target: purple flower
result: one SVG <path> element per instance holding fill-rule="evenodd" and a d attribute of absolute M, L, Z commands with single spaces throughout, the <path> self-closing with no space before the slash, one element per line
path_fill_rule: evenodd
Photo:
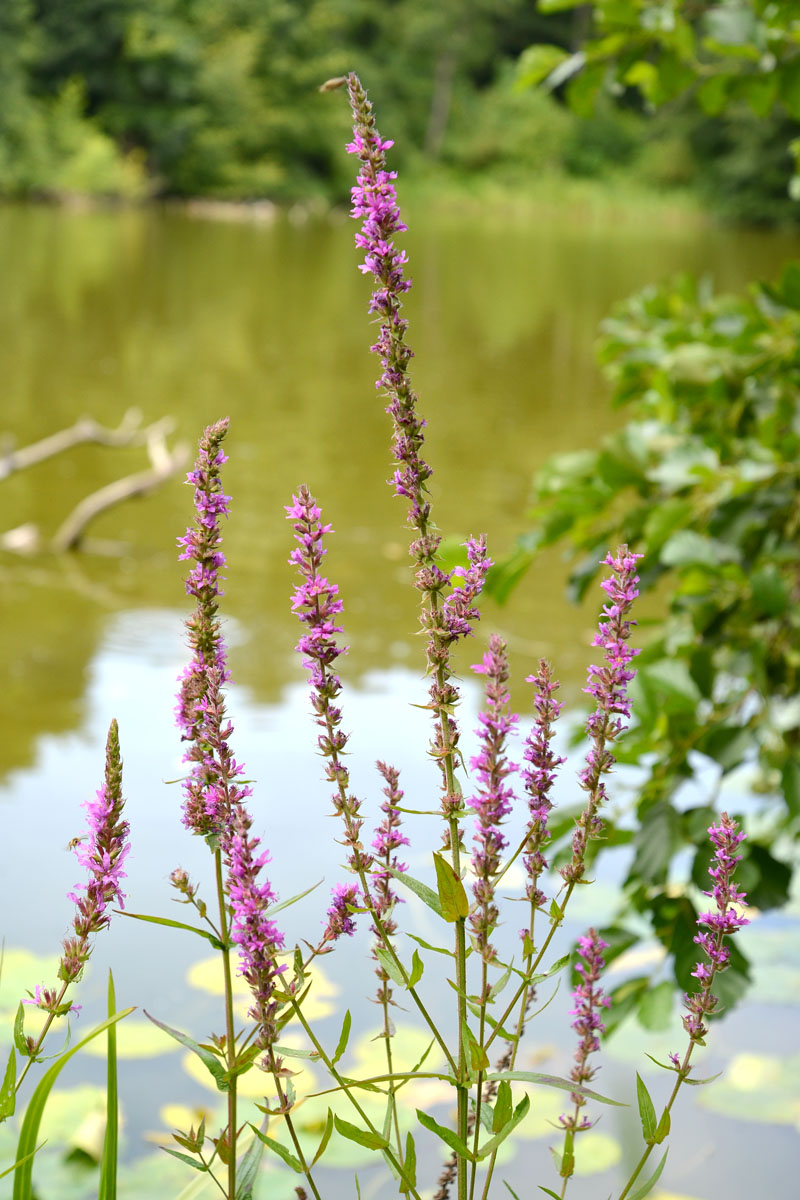
<path fill-rule="evenodd" d="M 573 1007 L 569 1013 L 575 1017 L 571 1027 L 579 1034 L 580 1039 L 575 1055 L 575 1064 L 570 1073 L 570 1078 L 579 1085 L 587 1084 L 595 1076 L 597 1068 L 587 1066 L 589 1055 L 599 1050 L 599 1037 L 606 1029 L 601 1017 L 601 1010 L 610 1005 L 610 999 L 597 984 L 605 964 L 601 951 L 609 946 L 597 934 L 594 929 L 589 929 L 588 933 L 578 939 L 578 954 L 584 961 L 576 966 L 576 970 L 581 977 L 581 981 L 573 992 Z M 591 1128 L 593 1123 L 585 1117 L 579 1120 L 579 1110 L 587 1103 L 585 1098 L 580 1092 L 570 1093 L 576 1110 L 571 1115 L 561 1115 L 560 1120 L 563 1127 L 577 1132 Z"/>
<path fill-rule="evenodd" d="M 322 524 L 321 511 L 304 484 L 286 510 L 288 519 L 292 521 L 297 544 L 288 561 L 297 567 L 302 578 L 293 595 L 292 608 L 306 630 L 295 648 L 301 653 L 311 681 L 311 699 L 317 725 L 322 730 L 317 740 L 320 753 L 327 761 L 325 776 L 336 787 L 332 797 L 335 812 L 343 816 L 345 824 L 345 842 L 352 850 L 347 862 L 355 872 L 369 871 L 372 861 L 359 838 L 364 819 L 359 815 L 360 801 L 349 793 L 349 772 L 341 758 L 349 737 L 340 730 L 341 710 L 334 703 L 341 691 L 341 680 L 331 669 L 337 657 L 345 651 L 337 645 L 335 635 L 343 630 L 335 621 L 344 608 L 336 586 L 318 573 L 322 559 L 327 552 L 323 545 L 323 536 L 331 530 L 331 526 Z"/>
<path fill-rule="evenodd" d="M 494 902 L 495 880 L 500 868 L 500 856 L 507 843 L 500 824 L 512 809 L 513 791 L 504 780 L 518 768 L 508 762 L 506 755 L 507 740 L 515 731 L 518 718 L 509 711 L 507 646 L 499 636 L 492 635 L 481 663 L 473 666 L 473 670 L 486 676 L 486 710 L 479 715 L 481 750 L 470 762 L 481 786 L 470 802 L 477 814 L 473 844 L 472 864 L 476 879 L 473 888 L 478 907 L 469 917 L 476 948 L 486 964 L 496 959 L 496 951 L 489 940 L 499 918 L 499 912 Z"/>
<path fill-rule="evenodd" d="M 269 916 L 268 909 L 276 898 L 268 880 L 258 881 L 264 867 L 271 858 L 266 850 L 257 856 L 260 839 L 250 836 L 252 819 L 242 803 L 236 803 L 225 838 L 225 850 L 228 866 L 227 889 L 232 909 L 231 938 L 239 946 L 240 972 L 250 986 L 255 1002 L 248 1013 L 259 1026 L 255 1044 L 268 1052 L 263 1062 L 265 1069 L 273 1069 L 272 1048 L 277 1036 L 275 1017 L 278 1006 L 273 996 L 276 981 L 286 968 L 277 964 L 277 956 L 284 944 L 284 936 Z"/>
<path fill-rule="evenodd" d="M 524 759 L 530 765 L 522 770 L 522 776 L 528 796 L 528 837 L 523 861 L 528 875 L 526 894 L 534 906 L 538 907 L 545 903 L 546 898 L 538 885 L 539 878 L 549 865 L 543 851 L 550 839 L 547 823 L 552 804 L 549 795 L 558 768 L 567 759 L 553 755 L 552 746 L 553 726 L 564 704 L 553 700 L 553 694 L 560 684 L 552 678 L 551 667 L 545 659 L 540 659 L 538 674 L 526 677 L 526 682 L 534 684 L 535 721 L 525 744 Z M 530 930 L 524 930 L 520 932 L 523 938 Z"/>
<path fill-rule="evenodd" d="M 228 430 L 227 418 L 204 429 L 194 470 L 186 478 L 194 486 L 195 524 L 178 543 L 185 548 L 178 558 L 195 562 L 186 580 L 186 591 L 196 599 L 196 608 L 186 625 L 192 660 L 181 676 L 176 714 L 183 740 L 190 744 L 182 760 L 193 765 L 184 783 L 184 825 L 201 836 L 218 835 L 225 829 L 235 802 L 250 794 L 250 789 L 234 783 L 241 770 L 227 747 L 233 727 L 225 719 L 223 688 L 229 677 L 218 612 L 220 570 L 226 560 L 221 550 L 220 518 L 228 514 L 229 498 L 222 491 L 220 468 L 226 460 L 221 444 Z"/>
<path fill-rule="evenodd" d="M 724 940 L 750 921 L 739 914 L 735 906 L 746 903 L 746 895 L 737 890 L 733 878 L 734 869 L 742 857 L 735 852 L 746 834 L 738 830 L 737 822 L 723 812 L 719 825 L 712 825 L 708 832 L 716 851 L 708 871 L 714 883 L 713 889 L 705 894 L 716 902 L 715 910 L 698 914 L 697 923 L 701 931 L 693 938 L 706 955 L 708 962 L 699 962 L 693 974 L 700 984 L 700 992 L 684 995 L 684 1002 L 689 1014 L 683 1018 L 683 1023 L 692 1043 L 704 1044 L 704 1037 L 708 1031 L 703 1019 L 717 1010 L 718 999 L 711 992 L 715 975 L 729 966 L 730 950 Z"/>
<path fill-rule="evenodd" d="M 371 104 L 357 76 L 351 74 L 347 82 L 354 123 L 354 139 L 346 149 L 362 161 L 357 181 L 352 190 L 352 216 L 363 223 L 355 244 L 366 252 L 360 270 L 375 277 L 375 286 L 368 310 L 379 315 L 380 329 L 379 339 L 370 349 L 380 357 L 383 370 L 376 386 L 384 388 L 389 402 L 387 408 L 394 422 L 393 456 L 398 464 L 393 479 L 396 494 L 410 501 L 409 522 L 431 544 L 418 547 L 417 561 L 432 560 L 440 539 L 426 537 L 430 506 L 427 496 L 427 482 L 432 472 L 420 453 L 424 440 L 425 421 L 416 414 L 417 398 L 411 386 L 408 367 L 413 354 L 404 341 L 408 323 L 401 315 L 401 298 L 412 286 L 402 275 L 407 256 L 395 248 L 393 237 L 407 228 L 401 219 L 395 189 L 396 172 L 387 171 L 385 153 L 394 142 L 382 140 L 377 130 Z"/>
<path fill-rule="evenodd" d="M 398 929 L 393 917 L 394 905 L 402 902 L 391 885 L 393 877 L 390 868 L 401 873 L 407 870 L 406 864 L 399 861 L 396 852 L 400 847 L 410 845 L 408 838 L 400 832 L 401 819 L 398 809 L 404 794 L 399 787 L 399 771 L 379 760 L 376 765 L 387 786 L 382 790 L 386 799 L 381 806 L 384 817 L 371 844 L 376 852 L 376 860 L 373 866 L 373 902 L 382 927 L 383 934 L 373 922 L 371 929 L 375 936 L 372 955 L 377 964 L 375 972 L 380 982 L 375 1002 L 386 1005 L 393 1003 L 390 977 L 375 953 L 376 948 L 386 948 L 386 942 Z"/>
<path fill-rule="evenodd" d="M 76 893 L 70 893 L 68 897 L 76 906 L 73 924 L 75 935 L 64 938 L 62 955 L 58 974 L 65 985 L 60 997 L 46 989 L 42 995 L 43 1000 L 58 1006 L 66 986 L 80 978 L 84 965 L 91 953 L 90 936 L 107 927 L 110 921 L 109 905 L 116 903 L 124 909 L 124 897 L 120 881 L 126 875 L 122 868 L 130 848 L 127 840 L 129 825 L 122 817 L 124 802 L 122 795 L 122 769 L 117 722 L 112 719 L 107 736 L 104 781 L 94 800 L 84 802 L 88 817 L 88 837 L 76 845 L 76 856 L 89 877 Z M 44 1006 L 37 993 L 37 1004 Z"/>
<path fill-rule="evenodd" d="M 360 906 L 358 886 L 354 884 L 338 884 L 332 890 L 333 901 L 327 912 L 327 921 L 325 931 L 323 935 L 323 942 L 333 942 L 344 934 L 352 936 L 356 929 L 356 925 L 351 914 L 351 909 Z"/>
<path fill-rule="evenodd" d="M 585 873 L 585 854 L 588 841 L 600 836 L 604 824 L 597 814 L 607 795 L 602 776 L 610 772 L 616 760 L 608 747 L 627 727 L 623 719 L 631 716 L 627 687 L 636 674 L 629 664 L 640 651 L 627 645 L 635 622 L 626 618 L 638 594 L 636 562 L 643 555 L 631 553 L 624 544 L 614 557 L 610 552 L 602 562 L 612 568 L 612 576 L 600 583 L 610 600 L 603 608 L 598 632 L 592 644 L 603 648 L 605 661 L 602 667 L 590 666 L 585 691 L 595 697 L 596 707 L 586 722 L 586 731 L 592 743 L 584 769 L 579 773 L 580 785 L 589 795 L 573 835 L 571 862 L 561 869 L 561 875 L 567 883 L 576 883 Z"/>

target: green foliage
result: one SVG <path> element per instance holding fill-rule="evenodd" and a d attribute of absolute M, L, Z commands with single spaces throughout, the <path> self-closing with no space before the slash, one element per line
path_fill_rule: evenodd
<path fill-rule="evenodd" d="M 706 833 L 718 789 L 737 768 L 753 772 L 765 820 L 742 862 L 741 884 L 759 906 L 769 909 L 786 901 L 791 871 L 771 850 L 780 833 L 796 830 L 800 813 L 798 778 L 800 651 L 800 410 L 800 265 L 791 263 L 778 284 L 755 286 L 747 297 L 715 296 L 709 284 L 684 278 L 662 288 L 651 287 L 624 303 L 605 323 L 598 356 L 614 388 L 614 404 L 629 410 L 629 421 L 595 450 L 554 457 L 538 476 L 534 531 L 523 539 L 507 564 L 511 586 L 539 547 L 566 540 L 573 556 L 571 592 L 579 600 L 597 574 L 605 548 L 625 541 L 642 554 L 642 590 L 659 596 L 663 616 L 649 625 L 632 690 L 635 725 L 620 749 L 620 760 L 649 764 L 639 793 L 634 858 L 627 883 L 636 908 L 648 913 L 684 988 L 691 988 L 695 913 L 689 901 L 666 890 L 671 862 L 687 846 L 693 849 L 692 880 L 707 887 Z M 719 981 L 729 1003 L 742 989 L 746 965 L 739 958 Z M 707 769 L 706 797 L 688 807 L 685 785 L 695 781 L 702 763 Z M 502 593 L 508 582 L 501 570 L 494 587 Z"/>

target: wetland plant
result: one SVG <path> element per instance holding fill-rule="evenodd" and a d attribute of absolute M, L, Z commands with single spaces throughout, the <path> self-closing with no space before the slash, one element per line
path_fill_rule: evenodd
<path fill-rule="evenodd" d="M 289 557 L 299 576 L 291 605 L 302 627 L 297 647 L 308 675 L 316 741 L 345 853 L 345 878 L 333 887 L 329 908 L 317 904 L 317 937 L 290 948 L 276 919 L 279 906 L 267 874 L 270 854 L 254 831 L 250 785 L 235 754 L 225 695 L 229 674 L 219 612 L 223 558 L 221 524 L 230 512 L 222 481 L 227 420 L 205 429 L 192 473 L 195 520 L 180 540 L 181 558 L 191 564 L 185 586 L 196 607 L 186 624 L 190 661 L 181 677 L 176 713 L 184 746 L 183 824 L 210 848 L 214 901 L 209 904 L 183 869 L 173 871 L 171 884 L 198 924 L 128 915 L 189 931 L 211 942 L 222 958 L 225 1030 L 202 1043 L 152 1017 L 156 1024 L 198 1056 L 228 1103 L 226 1124 L 212 1134 L 204 1124 L 176 1132 L 170 1152 L 207 1177 L 210 1194 L 245 1200 L 253 1195 L 264 1154 L 298 1175 L 297 1196 L 323 1196 L 318 1169 L 333 1134 L 372 1152 L 400 1194 L 417 1200 L 436 1183 L 435 1200 L 487 1198 L 495 1179 L 499 1150 L 549 1087 L 565 1094 L 552 1179 L 536 1181 L 543 1194 L 563 1199 L 597 1106 L 617 1103 L 592 1089 L 609 1000 L 602 983 L 606 942 L 594 927 L 577 940 L 571 1015 L 579 1041 L 568 1079 L 520 1068 L 519 1054 L 541 986 L 570 966 L 571 954 L 552 960 L 553 944 L 576 889 L 586 886 L 593 842 L 603 837 L 603 812 L 616 745 L 630 722 L 638 557 L 624 545 L 606 555 L 605 599 L 593 645 L 600 651 L 584 688 L 594 704 L 585 726 L 589 749 L 576 779 L 585 799 L 559 866 L 553 860 L 551 785 L 566 760 L 554 752 L 558 683 L 547 660 L 530 677 L 534 720 L 517 762 L 512 746 L 520 720 L 510 709 L 508 647 L 494 634 L 474 670 L 484 681 L 485 698 L 469 773 L 463 762 L 454 648 L 477 629 L 481 591 L 492 563 L 483 537 L 467 539 L 464 565 L 445 570 L 433 515 L 422 418 L 410 376 L 411 357 L 401 299 L 411 286 L 394 236 L 404 230 L 386 150 L 361 82 L 353 75 L 334 83 L 347 86 L 355 127 L 348 150 L 361 164 L 352 199 L 363 272 L 373 278 L 369 308 L 378 325 L 379 380 L 392 423 L 393 489 L 404 504 L 429 684 L 431 787 L 423 808 L 431 826 L 428 879 L 413 878 L 403 862 L 405 796 L 394 764 L 376 764 L 383 783 L 380 815 L 356 794 L 347 763 L 342 681 L 337 673 L 343 606 L 337 585 L 322 572 L 330 526 L 307 486 L 300 486 L 287 509 L 296 544 Z M 26 1036 L 21 1004 L 2 1094 L 2 1118 L 13 1115 L 17 1088 L 37 1061 L 52 1025 L 72 1007 L 65 992 L 80 979 L 95 934 L 108 924 L 110 904 L 123 905 L 120 884 L 129 828 L 122 817 L 121 764 L 116 723 L 109 732 L 104 785 L 89 807 L 89 841 L 78 850 L 89 880 L 75 902 L 74 934 L 65 940 L 57 987 L 37 988 L 27 1001 L 46 1015 L 39 1037 Z M 666 1141 L 677 1091 L 692 1078 L 692 1057 L 719 1005 L 711 989 L 730 959 L 728 940 L 745 921 L 733 875 L 743 834 L 725 812 L 712 826 L 711 909 L 698 915 L 697 991 L 685 997 L 687 1046 L 658 1065 L 675 1078 L 660 1112 L 638 1075 L 636 1092 L 644 1149 L 618 1200 L 642 1200 L 660 1177 L 666 1153 L 645 1182 L 639 1179 L 655 1146 Z M 376 973 L 383 1069 L 365 1078 L 341 1069 L 353 1023 L 346 1011 L 335 1046 L 323 1042 L 307 1015 L 317 959 L 356 934 L 367 938 Z M 80 1045 L 105 1030 L 109 1040 L 109 1119 L 101 1170 L 101 1198 L 116 1195 L 114 1026 L 130 1009 L 117 1013 L 111 986 L 108 1019 L 54 1061 L 28 1104 L 14 1170 L 14 1200 L 30 1200 L 39 1121 L 55 1074 Z M 299 1056 L 325 1065 L 333 1099 L 311 1149 L 304 1133 L 293 1060 Z M 504 956 L 495 937 L 516 861 L 525 871 L 519 896 L 525 912 L 516 958 Z M 400 1070 L 393 1051 L 393 1010 L 410 1008 L 427 1034 L 428 1048 L 415 1064 Z M 434 1080 L 452 1095 L 454 1117 L 401 1107 L 397 1093 L 414 1080 Z M 440 933 L 435 942 L 400 940 L 403 892 L 422 901 Z M 262 1072 L 263 1122 L 242 1122 L 237 1084 L 245 1072 Z M 250 988 L 251 1004 L 245 1026 L 236 1017 L 233 984 L 237 971 Z M 290 1019 L 304 1031 L 305 1049 L 280 1043 Z M 515 808 L 525 814 L 524 835 L 510 843 L 508 818 Z M 417 1145 L 428 1169 L 438 1148 L 444 1162 L 423 1178 Z M 442 1066 L 424 1069 L 432 1051 Z"/>

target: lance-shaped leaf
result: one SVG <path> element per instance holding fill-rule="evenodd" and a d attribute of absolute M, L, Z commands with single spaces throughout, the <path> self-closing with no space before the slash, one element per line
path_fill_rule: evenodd
<path fill-rule="evenodd" d="M 671 1125 L 671 1119 L 669 1110 L 665 1108 L 659 1121 L 655 1134 L 655 1140 L 656 1144 L 661 1144 L 669 1134 Z"/>
<path fill-rule="evenodd" d="M 303 1174 L 303 1169 L 299 1161 L 296 1156 L 278 1142 L 271 1138 L 251 1124 L 251 1127 L 256 1135 L 264 1145 L 276 1154 L 293 1170 L 299 1174 Z"/>
<path fill-rule="evenodd" d="M 13 1046 L 10 1051 L 2 1086 L 0 1090 L 0 1121 L 4 1121 L 15 1112 L 16 1087 L 16 1054 Z"/>
<path fill-rule="evenodd" d="M 352 1021 L 350 1012 L 348 1008 L 345 1014 L 339 1039 L 333 1056 L 331 1062 L 334 1066 L 339 1061 L 345 1052 L 349 1039 Z"/>
<path fill-rule="evenodd" d="M 114 910 L 115 912 L 132 919 L 187 931 L 194 933 L 208 941 L 217 949 L 224 950 L 226 945 L 214 934 L 208 930 L 171 919 L 149 915 L 134 913 L 121 910 Z"/>
<path fill-rule="evenodd" d="M 324 880 L 321 880 L 303 891 L 294 895 L 286 900 L 282 901 L 268 907 L 264 911 L 265 917 L 270 917 L 276 913 L 289 907 L 308 895 L 321 885 Z"/>
<path fill-rule="evenodd" d="M 371 1149 L 386 1149 L 390 1146 L 388 1140 L 376 1131 L 368 1130 L 363 1130 L 335 1115 L 334 1120 L 335 1128 L 340 1135 L 358 1144 Z"/>
<path fill-rule="evenodd" d="M 430 1116 L 417 1108 L 417 1118 L 423 1126 L 438 1137 L 461 1157 L 470 1162 L 476 1161 L 472 1153 L 466 1145 L 453 1130 L 441 1125 Z"/>
<path fill-rule="evenodd" d="M 223 1063 L 210 1051 L 201 1046 L 187 1035 L 166 1025 L 155 1018 L 144 1010 L 149 1020 L 177 1041 L 185 1046 L 198 1056 L 212 1075 L 219 1090 L 225 1092 L 229 1090 L 229 1084 L 225 1077 L 226 1073 Z"/>
<path fill-rule="evenodd" d="M 111 1023 L 107 1031 L 107 1076 L 106 1099 L 106 1124 L 100 1169 L 98 1200 L 116 1200 L 118 1147 L 118 1126 L 119 1122 L 117 1076 L 117 1058 L 116 1023 Z M 115 991 L 112 973 L 109 969 L 107 992 L 107 1014 L 109 1018 L 113 1017 L 116 1009 Z"/>
<path fill-rule="evenodd" d="M 23 1057 L 30 1057 L 30 1050 L 27 1044 L 24 1032 L 24 1007 L 20 1001 L 15 1017 L 13 1032 L 14 1042 L 16 1048 Z"/>
<path fill-rule="evenodd" d="M 381 966 L 392 981 L 399 987 L 405 987 L 406 983 L 403 974 L 394 958 L 384 947 L 375 947 L 375 955 Z"/>
<path fill-rule="evenodd" d="M 513 1070 L 508 1070 L 487 1074 L 486 1082 L 504 1080 L 525 1082 L 547 1086 L 570 1092 L 575 1092 L 602 1103 L 626 1108 L 627 1104 L 606 1097 L 570 1080 L 555 1076 L 533 1072 Z"/>
<path fill-rule="evenodd" d="M 406 1146 L 405 1153 L 402 1165 L 403 1169 L 403 1175 L 400 1188 L 401 1193 L 406 1193 L 413 1189 L 416 1189 L 417 1184 L 416 1171 L 416 1152 L 414 1140 L 410 1130 L 406 1137 Z"/>
<path fill-rule="evenodd" d="M 478 1160 L 483 1160 L 494 1152 L 526 1116 L 530 1108 L 530 1100 L 526 1093 L 511 1115 L 499 1132 L 480 1148 L 477 1155 Z"/>
<path fill-rule="evenodd" d="M 414 987 L 422 977 L 424 970 L 424 964 L 417 950 L 413 950 L 412 967 L 409 977 L 409 986 Z"/>
<path fill-rule="evenodd" d="M 469 911 L 469 901 L 463 884 L 451 865 L 438 853 L 433 854 L 437 877 L 437 886 L 442 915 L 446 921 L 452 923 L 460 919 L 465 919 Z"/>
<path fill-rule="evenodd" d="M 257 1180 L 264 1151 L 264 1145 L 259 1138 L 253 1137 L 250 1145 L 238 1164 L 237 1169 L 236 1189 L 235 1200 L 253 1200 L 254 1189 Z M 239 1140 L 239 1147 L 243 1145 L 244 1137 Z"/>
<path fill-rule="evenodd" d="M 389 871 L 396 880 L 415 894 L 435 913 L 441 918 L 443 915 L 441 903 L 436 893 L 427 885 L 405 873 L 389 867 Z"/>
<path fill-rule="evenodd" d="M 512 1117 L 513 1109 L 512 1093 L 510 1084 L 506 1079 L 499 1083 L 491 1124 L 491 1132 L 496 1133 L 501 1131 Z"/>
<path fill-rule="evenodd" d="M 436 946 L 431 944 L 415 934 L 408 933 L 407 936 L 411 938 L 424 948 L 430 951 L 449 956 L 450 957 L 455 957 L 453 950 L 443 947 Z"/>
<path fill-rule="evenodd" d="M 159 1147 L 166 1153 L 200 1172 L 204 1173 L 208 1171 L 208 1167 L 197 1159 L 168 1147 Z"/>
<path fill-rule="evenodd" d="M 567 1179 L 573 1175 L 575 1166 L 574 1147 L 574 1131 L 569 1127 L 565 1132 L 564 1148 L 560 1158 L 559 1173 L 561 1177 Z"/>
<path fill-rule="evenodd" d="M 469 1051 L 470 1065 L 473 1071 L 477 1072 L 485 1070 L 490 1064 L 488 1056 L 485 1050 L 469 1028 L 468 1024 L 465 1020 L 462 1024 L 462 1032 Z"/>
<path fill-rule="evenodd" d="M 637 1097 L 643 1137 L 646 1144 L 650 1145 L 654 1144 L 657 1125 L 655 1109 L 648 1091 L 638 1072 L 636 1076 L 637 1084 Z"/>
<path fill-rule="evenodd" d="M 313 1166 L 321 1157 L 328 1145 L 334 1128 L 334 1120 L 332 1110 L 328 1107 L 325 1130 L 311 1164 Z"/>

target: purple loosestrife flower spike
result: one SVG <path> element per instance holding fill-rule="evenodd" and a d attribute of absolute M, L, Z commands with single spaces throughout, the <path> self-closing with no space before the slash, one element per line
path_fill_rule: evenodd
<path fill-rule="evenodd" d="M 272 1049 L 277 1036 L 275 1018 L 278 1006 L 273 997 L 276 980 L 286 968 L 277 964 L 277 956 L 284 944 L 284 936 L 268 915 L 268 908 L 276 899 L 268 880 L 259 881 L 263 868 L 270 859 L 267 850 L 258 855 L 259 838 L 250 836 L 252 819 L 242 803 L 236 802 L 225 838 L 225 848 L 228 865 L 227 888 L 232 908 L 231 938 L 239 947 L 241 973 L 249 985 L 255 1001 L 249 1014 L 259 1027 L 255 1043 L 266 1052 L 262 1064 L 267 1071 L 279 1067 L 279 1060 L 273 1060 Z"/>
<path fill-rule="evenodd" d="M 535 722 L 525 744 L 524 759 L 529 765 L 521 771 L 528 798 L 529 817 L 527 827 L 526 853 L 523 859 L 527 874 L 526 894 L 534 907 L 539 907 L 545 903 L 546 897 L 539 887 L 540 876 L 549 864 L 542 851 L 551 839 L 547 824 L 552 805 L 549 795 L 558 767 L 567 760 L 554 754 L 552 748 L 553 726 L 564 705 L 554 700 L 553 695 L 560 685 L 552 676 L 552 670 L 546 659 L 540 659 L 538 673 L 527 677 L 525 681 L 534 685 Z"/>
<path fill-rule="evenodd" d="M 224 726 L 223 687 L 229 677 L 218 613 L 220 572 L 226 560 L 221 550 L 220 518 L 228 515 L 229 497 L 222 492 L 220 469 L 226 458 L 221 446 L 228 429 L 228 420 L 224 419 L 204 429 L 195 466 L 186 481 L 194 486 L 195 523 L 178 542 L 184 548 L 178 559 L 194 562 L 185 583 L 187 592 L 196 599 L 196 609 L 185 625 L 193 658 L 181 675 L 176 715 L 184 741 L 190 743 L 183 760 L 193 765 L 184 783 L 184 824 L 193 832 L 204 836 L 221 834 L 230 815 L 225 780 L 220 778 L 220 767 L 214 754 L 229 736 L 230 728 Z"/>
<path fill-rule="evenodd" d="M 401 316 L 402 297 L 412 285 L 404 277 L 406 254 L 395 247 L 394 236 L 407 228 L 401 219 L 395 189 L 396 173 L 386 169 L 386 151 L 393 143 L 380 137 L 372 107 L 357 75 L 348 76 L 348 89 L 354 124 L 354 137 L 347 150 L 359 158 L 361 165 L 356 185 L 352 190 L 352 216 L 362 222 L 355 244 L 366 252 L 361 271 L 374 277 L 375 283 L 369 307 L 380 323 L 379 339 L 371 348 L 380 358 L 382 370 L 377 386 L 383 388 L 393 426 L 393 456 L 397 464 L 392 481 L 396 494 L 408 501 L 408 523 L 415 533 L 409 549 L 416 565 L 415 585 L 427 600 L 420 620 L 428 635 L 427 658 L 433 681 L 430 690 L 431 707 L 437 714 L 431 752 L 442 768 L 444 816 L 461 810 L 461 796 L 452 786 L 452 761 L 460 734 L 450 713 L 459 700 L 459 692 L 452 682 L 449 661 L 451 643 L 472 632 L 471 624 L 479 615 L 475 605 L 490 565 L 484 540 L 466 542 L 470 566 L 467 571 L 444 572 L 436 561 L 440 538 L 432 524 L 428 485 L 432 470 L 422 456 L 425 422 L 416 409 L 418 401 L 410 380 L 409 365 L 413 355 L 405 340 L 408 322 Z M 463 583 L 442 600 L 454 577 L 463 574 Z"/>
<path fill-rule="evenodd" d="M 606 1029 L 601 1017 L 601 1009 L 610 1005 L 610 999 L 597 984 L 605 964 L 601 951 L 609 945 L 598 937 L 594 929 L 590 929 L 586 935 L 578 939 L 578 954 L 584 961 L 575 967 L 582 980 L 573 993 L 574 1006 L 569 1013 L 575 1017 L 571 1027 L 581 1036 L 575 1055 L 575 1064 L 570 1073 L 570 1077 L 576 1084 L 585 1085 L 595 1076 L 597 1068 L 592 1068 L 587 1065 L 590 1054 L 599 1049 L 599 1037 Z M 593 1123 L 585 1117 L 579 1120 L 579 1109 L 586 1104 L 585 1098 L 580 1092 L 570 1093 L 575 1106 L 574 1114 L 560 1116 L 562 1126 L 577 1132 L 591 1128 Z"/>
<path fill-rule="evenodd" d="M 627 727 L 626 721 L 631 715 L 627 686 L 636 675 L 630 664 L 640 651 L 627 645 L 635 622 L 627 617 L 638 594 L 636 563 L 642 555 L 632 553 L 622 544 L 614 557 L 610 552 L 602 562 L 612 568 L 612 575 L 600 584 L 609 598 L 602 611 L 602 617 L 592 644 L 603 649 L 605 661 L 602 667 L 590 666 L 585 691 L 595 697 L 596 707 L 586 722 L 585 729 L 592 743 L 584 769 L 579 773 L 580 785 L 589 795 L 573 835 L 571 862 L 560 870 L 566 883 L 576 883 L 583 877 L 587 842 L 601 835 L 603 827 L 598 811 L 607 796 L 602 776 L 610 772 L 616 760 L 608 747 Z"/>
<path fill-rule="evenodd" d="M 319 573 L 319 567 L 327 551 L 323 545 L 323 536 L 331 530 L 331 526 L 322 524 L 322 512 L 306 487 L 302 484 L 291 506 L 286 506 L 287 518 L 292 521 L 297 544 L 288 561 L 297 567 L 302 581 L 295 589 L 291 606 L 306 629 L 296 647 L 303 656 L 303 664 L 309 672 L 312 705 L 317 726 L 322 730 L 317 740 L 319 751 L 327 761 L 325 778 L 336 787 L 332 799 L 335 812 L 343 816 L 345 824 L 345 843 L 351 851 L 347 864 L 356 872 L 369 871 L 373 859 L 359 838 L 364 819 L 359 815 L 360 801 L 349 792 L 349 772 L 341 759 L 349 737 L 341 731 L 341 709 L 334 704 L 341 691 L 341 679 L 331 668 L 336 659 L 345 651 L 337 645 L 335 635 L 343 630 L 335 621 L 344 608 L 336 586 Z"/>
<path fill-rule="evenodd" d="M 746 903 L 746 895 L 737 889 L 732 876 L 741 856 L 735 852 L 746 834 L 739 830 L 736 822 L 723 813 L 719 825 L 712 825 L 708 830 L 715 852 L 708 871 L 713 881 L 713 890 L 703 893 L 715 901 L 716 910 L 699 913 L 697 922 L 700 932 L 693 938 L 706 955 L 708 962 L 699 962 L 693 974 L 700 984 L 699 992 L 683 996 L 688 1015 L 683 1018 L 684 1027 L 689 1035 L 691 1044 L 704 1044 L 704 1037 L 708 1031 L 704 1021 L 707 1016 L 717 1011 L 718 999 L 710 992 L 715 975 L 729 966 L 730 950 L 723 940 L 750 922 L 743 916 L 739 915 L 735 906 Z"/>
<path fill-rule="evenodd" d="M 496 877 L 500 869 L 500 856 L 508 841 L 501 831 L 501 823 L 511 810 L 514 793 L 505 781 L 517 767 L 507 762 L 506 747 L 508 739 L 515 731 L 518 718 L 509 711 L 507 644 L 497 635 L 492 635 L 482 661 L 471 669 L 486 676 L 486 709 L 479 715 L 481 750 L 470 762 L 479 782 L 479 790 L 470 802 L 477 813 L 473 842 L 472 865 L 476 878 L 473 888 L 477 906 L 469 918 L 475 945 L 485 963 L 491 963 L 497 957 L 490 938 L 499 918 L 499 913 L 494 901 Z"/>
<path fill-rule="evenodd" d="M 76 857 L 87 872 L 88 880 L 80 889 L 84 894 L 70 893 L 68 898 L 77 906 L 73 924 L 75 935 L 64 938 L 62 955 L 58 975 L 66 985 L 78 980 L 91 953 L 90 936 L 107 927 L 110 921 L 109 905 L 115 904 L 124 909 L 124 897 L 120 882 L 125 873 L 122 868 L 130 848 L 127 839 L 129 824 L 122 817 L 124 802 L 122 795 L 122 768 L 117 723 L 114 719 L 110 725 L 106 746 L 104 782 L 94 799 L 84 803 L 88 816 L 88 839 L 76 846 Z"/>
<path fill-rule="evenodd" d="M 371 844 L 377 854 L 373 872 L 373 900 L 386 938 L 390 938 L 398 930 L 393 915 L 395 905 L 402 902 L 391 886 L 393 876 L 388 868 L 400 872 L 407 871 L 407 865 L 399 860 L 395 852 L 401 847 L 410 845 L 408 838 L 400 832 L 401 819 L 398 809 L 404 794 L 399 787 L 399 770 L 378 760 L 376 765 L 387 786 L 382 790 L 386 799 L 381 806 L 384 817 Z M 378 1004 L 394 1004 L 390 978 L 374 951 L 385 947 L 385 939 L 374 924 L 370 927 L 376 939 L 371 953 L 377 964 L 375 972 L 380 982 L 376 998 Z"/>

